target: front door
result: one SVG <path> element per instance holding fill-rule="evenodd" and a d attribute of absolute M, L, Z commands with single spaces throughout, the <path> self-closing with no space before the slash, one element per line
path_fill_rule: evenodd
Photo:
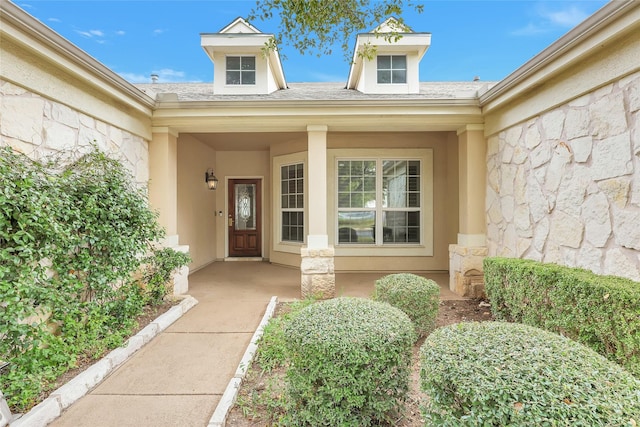
<path fill-rule="evenodd" d="M 228 182 L 228 213 L 229 251 L 229 257 L 261 257 L 261 179 L 230 179 Z"/>

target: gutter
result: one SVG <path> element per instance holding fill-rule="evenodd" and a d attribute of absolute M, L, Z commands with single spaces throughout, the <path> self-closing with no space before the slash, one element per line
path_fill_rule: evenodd
<path fill-rule="evenodd" d="M 105 83 L 127 96 L 136 100 L 151 110 L 155 107 L 155 100 L 115 73 L 98 61 L 74 45 L 37 19 L 21 9 L 10 1 L 0 0 L 0 12 L 3 21 L 10 23 L 22 32 L 58 53 L 72 63 L 83 69 L 100 81 Z M 95 82 L 85 79 L 91 84 L 95 86 Z M 115 94 L 108 92 L 111 97 Z M 4 29 L 4 34 L 9 35 Z M 20 43 L 20 39 L 15 39 Z"/>
<path fill-rule="evenodd" d="M 524 83 L 528 79 L 566 54 L 584 41 L 590 38 L 619 18 L 635 8 L 640 4 L 637 0 L 612 0 L 576 27 L 563 36 L 508 76 L 479 97 L 481 106 L 488 104 L 507 94 L 520 84 Z M 518 96 L 514 92 L 513 96 Z"/>
<path fill-rule="evenodd" d="M 179 109 L 237 108 L 263 108 L 267 109 L 274 108 L 295 108 L 297 109 L 307 107 L 311 108 L 376 107 L 464 107 L 480 107 L 480 103 L 477 97 L 471 97 L 469 98 L 443 99 L 410 99 L 402 100 L 394 99 L 372 100 L 368 99 L 360 100 L 259 100 L 251 99 L 250 101 L 244 100 L 194 101 L 171 101 L 159 102 L 154 110 Z"/>

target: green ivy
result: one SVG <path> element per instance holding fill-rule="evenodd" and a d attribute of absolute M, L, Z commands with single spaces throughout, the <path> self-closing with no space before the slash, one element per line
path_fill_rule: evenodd
<path fill-rule="evenodd" d="M 166 284 L 173 270 L 189 262 L 188 256 L 169 249 L 158 249 L 154 246 L 165 234 L 157 222 L 157 214 L 150 210 L 145 189 L 137 186 L 121 163 L 94 148 L 88 153 L 74 159 L 71 153 L 37 162 L 4 146 L 0 150 L 0 338 L 0 360 L 11 362 L 0 377 L 0 387 L 13 410 L 21 412 L 30 408 L 42 393 L 48 390 L 59 375 L 75 365 L 79 355 L 100 356 L 104 351 L 121 345 L 135 325 L 135 318 L 147 303 L 160 301 L 168 291 Z M 154 260 L 145 270 L 141 284 L 131 279 L 148 260 Z"/>

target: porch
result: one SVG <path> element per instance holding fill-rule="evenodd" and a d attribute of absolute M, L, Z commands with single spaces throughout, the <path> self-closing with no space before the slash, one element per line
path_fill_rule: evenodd
<path fill-rule="evenodd" d="M 301 274 L 299 269 L 291 267 L 272 264 L 268 262 L 246 261 L 228 261 L 224 262 L 215 262 L 189 275 L 189 289 L 188 293 L 201 302 L 211 299 L 227 299 L 231 294 L 239 301 L 245 300 L 267 302 L 271 296 L 277 296 L 280 301 L 292 301 L 301 297 L 301 290 L 300 286 Z M 391 273 L 385 272 L 337 272 L 335 276 L 336 288 L 336 296 L 369 297 L 373 294 L 375 281 L 379 278 Z M 467 299 L 456 294 L 449 289 L 449 273 L 415 273 L 419 275 L 435 281 L 440 287 L 442 300 Z"/>

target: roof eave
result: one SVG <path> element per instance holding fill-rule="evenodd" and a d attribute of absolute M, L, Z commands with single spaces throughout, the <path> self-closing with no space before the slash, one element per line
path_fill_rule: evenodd
<path fill-rule="evenodd" d="M 615 37 L 616 31 L 611 34 L 597 35 L 605 28 L 628 13 L 637 8 L 636 15 L 640 15 L 640 3 L 636 0 L 620 0 L 609 2 L 599 10 L 516 70 L 486 92 L 480 96 L 480 103 L 484 106 L 490 104 L 495 108 L 506 103 L 515 98 L 539 82 L 541 77 L 548 78 L 562 71 L 583 56 L 586 52 L 576 52 L 571 56 L 566 54 L 574 49 L 579 50 L 579 45 L 591 38 L 598 39 L 590 45 L 599 45 L 611 37 Z M 640 20 L 637 16 L 629 19 L 637 25 Z"/>
<path fill-rule="evenodd" d="M 102 88 L 103 91 L 138 110 L 147 113 L 155 104 L 155 100 L 144 93 L 120 76 L 57 33 L 50 28 L 9 1 L 0 1 L 0 13 L 2 20 L 10 24 L 2 26 L 3 37 L 10 37 L 22 44 L 19 34 L 11 34 L 11 26 L 28 35 L 69 62 L 60 65 L 80 79 L 95 87 Z"/>

